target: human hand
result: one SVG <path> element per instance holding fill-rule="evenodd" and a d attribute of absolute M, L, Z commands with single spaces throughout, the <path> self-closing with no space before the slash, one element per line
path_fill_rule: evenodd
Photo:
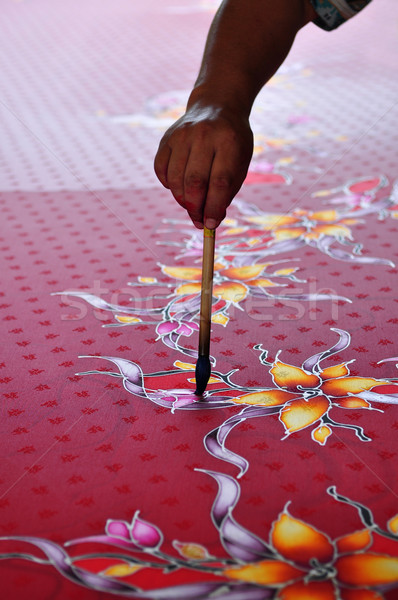
<path fill-rule="evenodd" d="M 246 176 L 253 150 L 253 135 L 247 118 L 234 111 L 209 105 L 197 104 L 188 109 L 185 115 L 178 120 L 165 134 L 161 140 L 154 164 L 157 177 L 164 186 L 171 191 L 177 202 L 186 209 L 195 226 L 201 230 L 205 224 L 208 229 L 215 229 L 225 217 L 227 208 L 239 190 Z"/>

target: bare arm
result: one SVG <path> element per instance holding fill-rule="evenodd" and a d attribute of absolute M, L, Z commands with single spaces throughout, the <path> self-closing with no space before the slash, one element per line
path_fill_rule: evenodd
<path fill-rule="evenodd" d="M 224 0 L 211 25 L 198 78 L 189 98 L 185 115 L 174 124 L 162 138 L 155 160 L 155 171 L 162 184 L 171 191 L 177 202 L 186 209 L 195 225 L 200 228 L 205 224 L 211 229 L 217 227 L 225 216 L 227 207 L 240 188 L 246 176 L 253 149 L 253 138 L 249 123 L 249 116 L 256 95 L 283 62 L 290 49 L 297 31 L 316 16 L 309 0 Z"/>

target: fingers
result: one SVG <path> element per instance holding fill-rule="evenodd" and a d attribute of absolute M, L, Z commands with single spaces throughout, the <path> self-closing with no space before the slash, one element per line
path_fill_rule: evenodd
<path fill-rule="evenodd" d="M 167 181 L 167 175 L 168 165 L 171 153 L 171 148 L 166 144 L 161 142 L 154 161 L 154 168 L 156 175 L 161 183 L 165 188 L 169 189 Z"/>
<path fill-rule="evenodd" d="M 241 155 L 240 149 L 233 146 L 220 148 L 214 156 L 204 210 L 203 217 L 205 225 L 208 229 L 215 229 L 226 216 L 226 210 L 239 190 L 243 182 L 247 172 L 248 162 Z"/>
<path fill-rule="evenodd" d="M 192 145 L 184 174 L 184 193 L 183 198 L 184 206 L 196 227 L 203 228 L 203 217 L 211 172 L 214 152 L 212 146 L 208 146 L 204 143 Z"/>
<path fill-rule="evenodd" d="M 243 183 L 251 157 L 253 145 L 252 134 L 248 123 L 242 120 L 232 126 L 228 120 L 213 120 L 209 122 L 185 122 L 181 120 L 167 132 L 161 142 L 155 160 L 155 172 L 161 183 L 170 190 L 178 203 L 186 209 L 195 226 L 202 229 L 204 225 L 210 229 L 215 229 L 225 217 L 227 208 Z"/>
<path fill-rule="evenodd" d="M 186 209 L 184 198 L 184 176 L 190 152 L 190 146 L 186 144 L 176 144 L 171 149 L 170 155 L 167 168 L 167 186 L 170 190 L 178 203 Z"/>

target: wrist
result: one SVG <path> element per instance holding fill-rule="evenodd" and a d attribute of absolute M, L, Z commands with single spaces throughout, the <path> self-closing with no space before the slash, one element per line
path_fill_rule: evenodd
<path fill-rule="evenodd" d="M 244 91 L 244 87 L 224 85 L 224 81 L 220 86 L 220 82 L 213 83 L 210 81 L 197 83 L 190 94 L 187 105 L 187 110 L 210 110 L 221 115 L 225 115 L 232 114 L 236 117 L 247 120 L 249 117 L 254 99 L 252 100 L 248 97 L 248 93 Z"/>

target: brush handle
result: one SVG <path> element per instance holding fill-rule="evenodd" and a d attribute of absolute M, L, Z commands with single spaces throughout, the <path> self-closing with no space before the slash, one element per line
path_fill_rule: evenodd
<path fill-rule="evenodd" d="M 201 295 L 200 318 L 199 341 L 199 356 L 209 356 L 210 348 L 210 334 L 212 306 L 212 291 L 213 283 L 214 261 L 215 235 L 215 230 L 210 230 L 205 227 L 203 234 L 203 251 L 202 272 Z"/>

